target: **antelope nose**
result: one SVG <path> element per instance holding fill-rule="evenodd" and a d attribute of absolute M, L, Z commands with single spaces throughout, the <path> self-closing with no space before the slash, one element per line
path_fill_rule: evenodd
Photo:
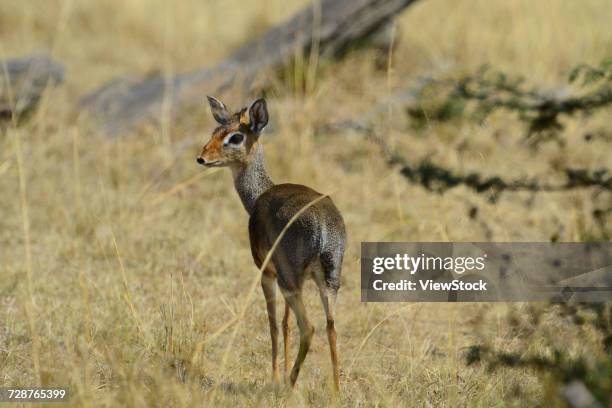
<path fill-rule="evenodd" d="M 197 157 L 196 161 L 198 162 L 196 163 L 203 164 L 201 165 L 205 164 L 205 160 L 201 157 Z"/>

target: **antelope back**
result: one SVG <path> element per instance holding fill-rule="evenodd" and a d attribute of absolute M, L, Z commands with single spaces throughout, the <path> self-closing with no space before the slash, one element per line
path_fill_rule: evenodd
<path fill-rule="evenodd" d="M 303 274 L 308 267 L 319 258 L 342 257 L 346 235 L 343 219 L 331 199 L 326 197 L 306 209 L 285 232 L 272 258 L 277 270 L 279 285 L 289 290 L 299 288 L 305 277 Z M 263 260 L 281 232 L 294 215 L 307 205 L 321 196 L 321 194 L 305 186 L 293 184 L 282 184 L 274 186 L 261 195 L 257 201 L 249 223 L 249 232 L 253 256 L 257 265 L 261 266 Z"/>

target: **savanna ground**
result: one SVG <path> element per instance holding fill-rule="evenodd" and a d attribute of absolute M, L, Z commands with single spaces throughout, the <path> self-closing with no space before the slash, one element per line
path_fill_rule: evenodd
<path fill-rule="evenodd" d="M 521 316 L 531 306 L 519 304 L 360 304 L 359 257 L 360 241 L 549 241 L 553 236 L 562 241 L 589 241 L 602 232 L 590 214 L 606 199 L 588 189 L 557 193 L 506 193 L 495 203 L 460 186 L 440 196 L 410 183 L 387 165 L 376 145 L 353 133 L 328 135 L 315 130 L 322 119 L 356 117 L 392 93 L 444 65 L 466 73 L 486 63 L 546 88 L 566 84 L 569 71 L 579 63 L 596 64 L 612 54 L 612 8 L 607 0 L 557 1 L 424 0 L 405 11 L 398 22 L 397 47 L 382 70 L 374 64 L 375 50 L 358 51 L 323 67 L 306 88 L 299 70 L 281 75 L 269 92 L 272 123 L 264 136 L 268 170 L 275 181 L 303 183 L 330 194 L 345 216 L 349 237 L 337 310 L 342 390 L 336 401 L 331 396 L 330 367 L 324 316 L 313 284 L 307 284 L 307 305 L 317 332 L 294 393 L 271 384 L 268 322 L 248 244 L 246 215 L 233 188 L 229 171 L 203 170 L 194 160 L 214 125 L 202 96 L 202 107 L 166 126 L 148 128 L 117 139 L 109 139 L 72 114 L 77 98 L 112 77 L 126 73 L 181 72 L 217 62 L 247 39 L 298 10 L 305 2 L 216 0 L 171 2 L 135 0 L 26 2 L 6 0 L 0 3 L 0 59 L 46 49 L 67 66 L 67 83 L 47 94 L 31 120 L 2 132 L 0 145 L 0 385 L 70 386 L 70 406 L 323 406 L 335 402 L 344 406 L 536 406 L 552 392 L 531 370 L 515 368 L 490 371 L 480 365 L 465 365 L 466 348 L 485 336 L 497 347 L 548 354 L 547 335 L 571 355 L 595 355 L 599 337 L 587 327 L 577 327 L 553 315 L 544 315 L 535 338 L 525 342 L 504 316 L 510 311 Z M 585 142 L 585 133 L 611 133 L 610 111 L 564 120 L 566 147 L 546 143 L 536 153 L 523 145 L 524 127 L 513 114 L 498 113 L 480 124 L 471 121 L 433 122 L 416 131 L 399 110 L 382 115 L 386 141 L 412 160 L 428 156 L 454 169 L 517 178 L 535 174 L 548 181 L 560 177 L 554 166 L 612 167 L 609 143 L 601 139 Z M 222 99 L 235 108 L 246 101 L 231 93 Z M 296 354 L 297 332 L 295 328 L 292 357 Z M 477 206 L 477 218 L 468 215 Z"/>

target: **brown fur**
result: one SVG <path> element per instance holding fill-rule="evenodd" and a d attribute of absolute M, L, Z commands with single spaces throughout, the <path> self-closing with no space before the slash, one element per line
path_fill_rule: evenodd
<path fill-rule="evenodd" d="M 286 230 L 262 275 L 262 287 L 266 300 L 272 344 L 272 360 L 273 378 L 278 381 L 278 330 L 276 322 L 276 280 L 286 301 L 283 321 L 285 364 L 285 375 L 288 367 L 289 333 L 289 308 L 294 312 L 300 332 L 300 348 L 289 379 L 294 386 L 309 348 L 314 329 L 308 320 L 302 297 L 302 289 L 305 280 L 311 278 L 316 281 L 327 318 L 327 330 L 335 388 L 339 388 L 339 371 L 334 318 L 334 305 L 337 292 L 340 286 L 341 267 L 345 248 L 346 232 L 342 216 L 330 198 L 326 197 L 307 207 Z M 263 157 L 263 148 L 259 142 L 261 131 L 268 121 L 266 102 L 261 98 L 236 114 L 230 114 L 224 104 L 214 98 L 208 97 L 215 119 L 222 125 L 215 129 L 209 142 L 204 147 L 197 161 L 205 166 L 230 167 L 234 177 L 234 184 L 246 210 L 250 214 L 249 233 L 252 255 L 257 266 L 261 268 L 263 261 L 284 228 L 300 210 L 319 198 L 321 194 L 306 186 L 293 184 L 274 184 L 266 172 Z M 240 144 L 225 143 L 235 131 L 245 136 Z"/>

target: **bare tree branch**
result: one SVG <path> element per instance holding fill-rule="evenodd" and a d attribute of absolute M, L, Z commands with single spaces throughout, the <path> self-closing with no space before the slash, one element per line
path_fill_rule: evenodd
<path fill-rule="evenodd" d="M 542 183 L 536 179 L 526 180 L 506 180 L 499 176 L 484 176 L 478 173 L 459 174 L 452 170 L 436 164 L 427 159 L 422 160 L 418 164 L 414 164 L 397 152 L 393 151 L 372 125 L 358 121 L 349 120 L 326 125 L 325 129 L 331 131 L 351 130 L 363 134 L 380 147 L 390 165 L 399 167 L 400 173 L 410 181 L 421 185 L 431 191 L 442 193 L 451 188 L 464 185 L 479 193 L 489 193 L 492 201 L 496 200 L 500 193 L 504 191 L 520 191 L 543 192 L 565 191 L 569 190 L 592 187 L 597 187 L 603 190 L 612 191 L 612 174 L 606 169 L 596 170 L 576 169 L 568 168 L 564 169 L 566 182 L 554 184 Z"/>

